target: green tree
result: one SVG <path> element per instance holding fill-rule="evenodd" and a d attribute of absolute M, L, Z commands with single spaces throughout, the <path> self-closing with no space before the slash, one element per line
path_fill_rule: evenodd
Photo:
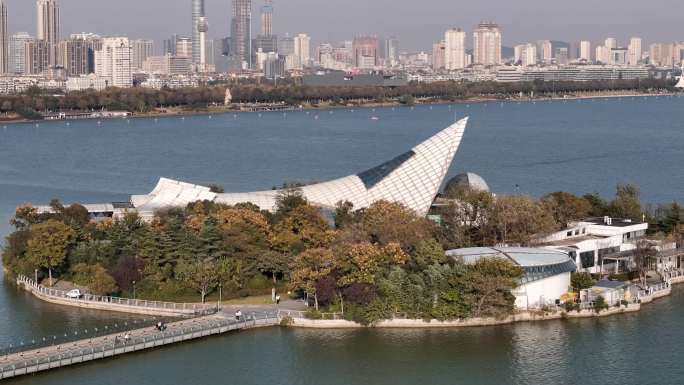
<path fill-rule="evenodd" d="M 571 285 L 575 293 L 585 289 L 591 288 L 595 282 L 590 273 L 571 273 Z"/>
<path fill-rule="evenodd" d="M 518 286 L 518 281 L 524 272 L 521 267 L 514 265 L 510 262 L 501 258 L 483 258 L 472 265 L 468 265 L 465 275 L 464 280 L 466 286 L 464 295 L 474 317 L 491 316 L 497 317 L 510 314 L 514 307 L 515 297 L 511 294 L 511 290 Z"/>
<path fill-rule="evenodd" d="M 76 284 L 88 287 L 93 294 L 100 295 L 106 295 L 111 294 L 117 291 L 118 287 L 113 277 L 99 264 L 92 265 L 88 265 L 81 263 L 72 267 L 73 280 Z"/>
<path fill-rule="evenodd" d="M 553 192 L 542 197 L 542 201 L 551 211 L 555 220 L 564 228 L 568 227 L 571 222 L 583 219 L 589 216 L 589 215 L 592 210 L 592 206 L 590 202 L 583 198 L 579 197 L 567 192 Z"/>
<path fill-rule="evenodd" d="M 53 285 L 52 274 L 52 270 L 60 266 L 64 261 L 69 247 L 75 236 L 75 231 L 62 222 L 52 219 L 45 222 L 34 225 L 31 229 L 31 237 L 28 241 L 27 246 L 27 256 L 37 265 L 48 270 L 49 280 L 51 286 Z"/>
<path fill-rule="evenodd" d="M 185 286 L 198 292 L 201 296 L 201 302 L 204 303 L 206 297 L 211 291 L 215 289 L 219 282 L 219 272 L 216 263 L 207 258 L 196 260 L 188 260 L 180 262 L 176 267 L 175 271 L 178 278 Z"/>
<path fill-rule="evenodd" d="M 616 195 L 614 200 L 610 204 L 609 209 L 610 215 L 614 217 L 630 219 L 634 221 L 641 221 L 643 218 L 643 213 L 640 201 L 640 190 L 636 185 L 628 184 L 618 184 L 616 190 Z"/>

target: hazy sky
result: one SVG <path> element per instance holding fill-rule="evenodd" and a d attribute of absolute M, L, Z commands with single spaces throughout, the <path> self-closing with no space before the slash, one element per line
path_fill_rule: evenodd
<path fill-rule="evenodd" d="M 467 0 L 275 0 L 274 31 L 279 34 L 304 32 L 310 34 L 315 42 L 344 40 L 358 33 L 372 33 L 382 36 L 397 35 L 403 49 L 426 50 L 450 27 L 460 27 L 469 32 L 480 20 L 493 20 L 502 26 L 504 33 L 504 44 L 510 46 L 522 42 L 543 39 L 571 41 L 583 39 L 599 41 L 608 36 L 616 37 L 623 45 L 630 36 L 642 36 L 647 42 L 684 40 L 684 0 Z M 133 38 L 149 38 L 160 40 L 173 33 L 190 34 L 190 0 L 58 0 L 61 7 L 63 37 L 74 32 L 93 32 L 103 35 L 126 35 Z M 8 8 L 9 31 L 27 31 L 35 35 L 35 0 L 4 0 Z M 231 0 L 205 0 L 210 27 L 210 37 L 228 36 Z M 253 30 L 255 35 L 259 27 L 259 10 L 264 0 L 253 0 Z"/>

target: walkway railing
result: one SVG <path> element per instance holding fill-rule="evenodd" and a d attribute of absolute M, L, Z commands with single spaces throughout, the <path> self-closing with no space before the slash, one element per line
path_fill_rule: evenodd
<path fill-rule="evenodd" d="M 179 303 L 133 299 L 108 296 L 102 296 L 90 294 L 84 294 L 79 298 L 72 298 L 67 295 L 67 291 L 59 290 L 46 287 L 23 275 L 17 276 L 17 284 L 22 285 L 37 295 L 55 299 L 73 301 L 75 305 L 82 303 L 86 303 L 102 305 L 116 311 L 125 311 L 126 307 L 132 308 L 156 310 L 165 313 L 174 313 L 184 315 L 193 315 L 195 316 L 213 314 L 216 310 L 216 306 L 211 304 L 187 303 Z"/>
<path fill-rule="evenodd" d="M 312 319 L 335 320 L 341 320 L 345 319 L 343 313 L 335 312 L 337 313 L 317 313 L 321 318 L 312 317 L 313 313 L 309 311 L 285 310 L 279 310 L 278 313 L 280 317 L 287 317 L 305 319 Z"/>
<path fill-rule="evenodd" d="M 88 346 L 78 346 L 74 348 L 69 344 L 52 347 L 48 352 L 5 356 L 0 358 L 0 379 L 9 378 L 70 365 L 119 355 L 142 350 L 223 333 L 233 330 L 244 329 L 278 324 L 279 320 L 276 313 L 250 313 L 240 320 L 228 319 L 213 317 L 197 324 L 178 328 L 174 328 L 174 324 L 169 324 L 169 330 L 150 335 L 140 336 L 124 339 L 117 335 L 110 335 L 105 338 L 100 338 L 95 341 L 91 340 Z"/>

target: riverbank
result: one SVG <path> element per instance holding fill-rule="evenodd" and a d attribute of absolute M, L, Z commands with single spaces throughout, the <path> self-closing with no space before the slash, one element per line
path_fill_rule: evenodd
<path fill-rule="evenodd" d="M 302 111 L 337 110 L 355 108 L 364 109 L 442 105 L 453 105 L 476 104 L 496 102 L 508 103 L 513 102 L 562 101 L 601 99 L 616 99 L 630 97 L 668 97 L 677 96 L 682 93 L 670 92 L 605 91 L 594 92 L 568 93 L 556 96 L 512 97 L 501 98 L 480 96 L 454 100 L 450 99 L 416 98 L 414 102 L 409 104 L 403 103 L 398 100 L 386 101 L 373 101 L 351 102 L 343 105 L 330 103 L 294 105 L 289 105 L 284 108 L 280 104 L 278 109 L 269 109 L 274 104 L 250 104 L 250 108 L 242 108 L 239 103 L 228 106 L 213 106 L 205 108 L 188 109 L 181 107 L 159 108 L 149 112 L 139 113 L 131 112 L 131 115 L 124 117 L 104 117 L 90 118 L 86 120 L 95 120 L 136 119 L 203 116 L 210 116 L 214 114 L 281 112 Z M 61 120 L 31 119 L 25 119 L 17 118 L 13 119 L 1 120 L 0 124 L 55 122 Z M 85 119 L 62 119 L 63 121 L 80 120 Z"/>

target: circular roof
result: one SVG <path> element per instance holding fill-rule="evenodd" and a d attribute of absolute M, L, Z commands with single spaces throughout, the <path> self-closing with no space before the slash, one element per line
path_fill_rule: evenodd
<path fill-rule="evenodd" d="M 454 190 L 460 188 L 468 188 L 472 190 L 489 192 L 490 190 L 488 185 L 484 179 L 480 176 L 474 173 L 468 172 L 457 175 L 452 178 L 447 182 L 445 186 L 444 191 Z"/>
<path fill-rule="evenodd" d="M 536 248 L 508 247 L 476 247 L 472 248 L 465 248 L 446 251 L 446 255 L 450 257 L 460 257 L 467 263 L 474 263 L 478 260 L 485 257 L 497 257 L 507 259 L 519 266 L 524 267 L 554 265 L 571 261 L 570 257 L 565 253 L 561 251 L 548 249 Z"/>

